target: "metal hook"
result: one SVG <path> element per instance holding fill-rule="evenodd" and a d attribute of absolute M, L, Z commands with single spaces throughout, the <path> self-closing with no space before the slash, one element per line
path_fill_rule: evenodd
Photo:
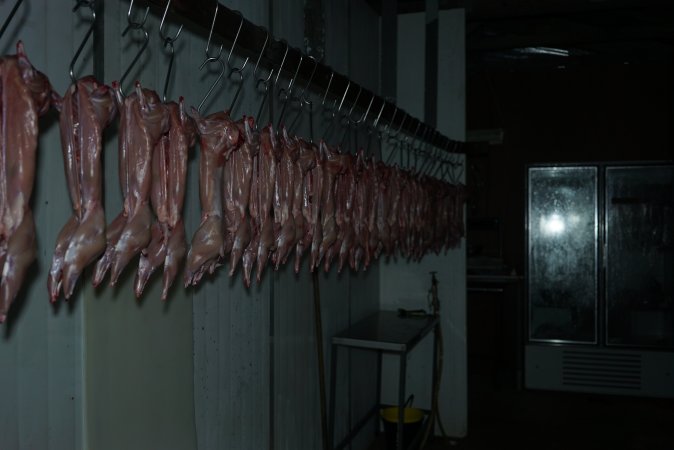
<path fill-rule="evenodd" d="M 427 157 L 422 167 L 421 173 L 428 174 L 433 170 L 438 159 L 436 154 L 437 150 L 433 144 L 430 144 L 430 150 L 423 152 Z M 429 128 L 425 131 L 431 130 L 431 136 L 428 138 L 433 142 L 437 134 L 437 130 Z M 426 139 L 426 135 L 429 133 L 425 133 L 422 135 L 422 139 Z M 428 148 L 428 143 L 426 143 L 426 148 Z"/>
<path fill-rule="evenodd" d="M 411 146 L 408 139 L 405 146 L 406 148 L 407 163 L 406 166 L 408 169 L 412 167 L 410 158 L 411 156 Z"/>
<path fill-rule="evenodd" d="M 308 59 L 312 60 L 314 62 L 314 66 L 307 82 L 303 88 L 301 94 L 299 94 L 298 98 L 303 100 L 306 101 L 306 98 L 307 99 L 305 95 L 307 90 L 312 82 L 318 65 L 318 61 L 312 56 L 308 56 Z"/>
<path fill-rule="evenodd" d="M 257 131 L 260 120 L 261 114 L 268 96 L 269 90 L 270 80 L 273 74 L 273 69 L 269 72 L 269 76 L 265 79 L 259 78 L 256 87 L 262 84 L 264 88 L 262 99 L 257 115 L 256 114 L 255 128 Z"/>
<path fill-rule="evenodd" d="M 196 111 L 200 112 L 204 104 L 224 75 L 225 71 L 225 64 L 220 58 L 223 48 L 222 44 L 216 56 L 210 56 L 209 51 L 210 44 L 214 27 L 217 17 L 219 6 L 219 4 L 216 0 L 216 8 L 211 27 L 205 51 L 206 58 L 199 67 L 201 71 L 208 63 L 216 62 L 220 64 L 221 69 L 217 78 L 208 90 L 204 97 L 199 104 Z"/>
<path fill-rule="evenodd" d="M 245 63 L 244 66 L 240 68 L 235 68 L 230 70 L 228 77 L 231 81 L 232 75 L 236 73 L 239 77 L 238 82 L 237 80 L 238 86 L 229 108 L 230 113 L 232 111 L 240 93 L 242 88 L 243 82 L 243 70 L 245 67 Z"/>
<path fill-rule="evenodd" d="M 420 126 L 421 128 L 422 122 L 417 119 L 417 125 L 414 132 L 410 135 L 407 135 L 401 138 L 405 144 L 407 152 L 407 166 L 409 167 L 416 168 L 417 158 L 418 158 L 416 150 L 414 146 L 415 142 L 418 138 L 417 136 Z M 414 154 L 414 165 L 411 165 L 410 160 L 411 162 L 411 154 Z"/>
<path fill-rule="evenodd" d="M 362 88 L 360 85 L 359 88 L 357 96 L 348 112 L 345 116 L 348 122 L 351 122 L 351 116 L 362 92 Z"/>
<path fill-rule="evenodd" d="M 441 170 L 443 163 L 443 161 L 442 150 L 438 149 L 438 155 L 436 155 L 436 162 L 432 169 L 429 171 L 428 175 L 434 178 L 437 178 L 437 174 L 439 170 Z"/>
<path fill-rule="evenodd" d="M 389 122 L 384 128 L 383 133 L 385 133 L 389 134 L 389 131 L 388 131 L 391 125 L 394 121 L 396 115 L 398 111 L 398 109 L 396 105 L 394 111 L 394 112 Z"/>
<path fill-rule="evenodd" d="M 265 40 L 263 44 L 263 45 L 256 62 L 252 76 L 255 81 L 256 78 L 258 73 L 259 65 L 259 64 L 264 53 L 269 39 L 269 33 L 265 28 L 266 34 Z"/>
<path fill-rule="evenodd" d="M 418 139 L 417 135 L 420 127 L 421 127 L 422 123 L 419 119 L 417 122 L 417 125 L 415 129 L 415 130 L 411 136 L 410 141 L 411 139 L 410 145 L 413 149 L 414 148 L 413 145 L 414 141 L 417 141 Z"/>
<path fill-rule="evenodd" d="M 149 11 L 149 5 L 146 9 L 143 19 L 139 22 L 134 22 L 131 18 L 134 0 L 131 0 L 127 15 L 127 26 L 121 36 L 125 36 L 129 30 L 133 29 L 142 31 L 144 36 L 142 45 L 137 53 L 131 62 L 129 66 L 120 79 L 119 84 L 120 91 L 124 96 L 123 87 L 123 82 L 129 74 L 131 70 L 147 47 L 149 42 L 149 35 L 147 31 L 144 27 Z"/>
<path fill-rule="evenodd" d="M 128 21 L 127 29 L 130 27 L 137 29 L 144 27 L 149 11 L 149 6 L 147 7 L 144 15 L 142 20 L 139 22 L 134 22 L 131 18 L 133 7 L 134 0 L 131 0 L 130 3 L 129 8 L 127 12 L 127 23 Z"/>
<path fill-rule="evenodd" d="M 339 108 L 335 110 L 335 106 L 337 106 L 337 100 L 336 98 L 332 107 L 332 113 L 330 116 L 330 123 L 327 128 L 323 134 L 326 137 L 331 130 L 332 132 L 332 128 L 335 122 L 335 116 L 341 111 L 344 104 L 344 100 L 349 92 L 349 88 L 351 87 L 351 80 L 349 80 L 344 91 L 344 95 L 342 95 L 342 99 L 339 103 Z M 327 95 L 327 89 L 326 92 Z"/>
<path fill-rule="evenodd" d="M 307 82 L 303 88 L 301 93 L 297 97 L 299 104 L 298 111 L 294 119 L 288 129 L 289 131 L 294 129 L 295 126 L 302 114 L 305 104 L 310 106 L 311 102 L 305 94 L 312 82 L 318 65 L 318 61 L 312 56 L 308 56 L 314 63 L 313 69 Z"/>
<path fill-rule="evenodd" d="M 386 161 L 386 164 L 389 165 L 393 159 L 399 148 L 401 153 L 400 160 L 400 167 L 402 167 L 402 141 L 398 140 L 395 140 L 395 144 L 390 152 Z"/>
<path fill-rule="evenodd" d="M 362 88 L 360 85 L 359 88 L 358 93 L 348 113 L 344 114 L 343 118 L 345 120 L 343 124 L 344 129 L 344 133 L 340 142 L 340 146 L 344 147 L 344 142 L 348 133 L 351 129 L 351 128 L 356 122 L 352 121 L 351 117 L 357 103 L 362 92 Z"/>
<path fill-rule="evenodd" d="M 371 98 L 371 99 L 365 112 L 361 118 L 353 122 L 357 125 L 364 122 L 369 114 L 370 109 L 373 103 L 375 96 L 373 92 Z"/>
<path fill-rule="evenodd" d="M 241 68 L 236 68 L 231 66 L 233 65 L 230 63 L 232 54 L 235 47 L 238 41 L 239 35 L 245 20 L 240 12 L 236 11 L 236 12 L 240 17 L 241 20 L 238 28 L 233 42 L 227 57 L 226 63 L 227 67 L 231 69 L 230 75 L 231 77 L 231 73 L 237 72 L 241 74 L 245 68 L 249 60 L 247 56 Z"/>
<path fill-rule="evenodd" d="M 212 38 L 214 27 L 218 13 L 219 9 L 219 2 L 220 1 L 216 0 L 216 7 L 208 37 L 205 49 L 206 60 L 216 61 L 215 60 L 220 58 L 224 46 L 225 45 L 221 44 L 219 49 L 217 55 L 213 56 L 210 55 L 210 46 Z"/>
<path fill-rule="evenodd" d="M 382 105 L 376 118 L 373 122 L 372 125 L 368 126 L 368 134 L 366 150 L 366 154 L 372 154 L 371 150 L 371 146 L 372 134 L 376 129 L 382 113 L 384 108 L 386 104 L 386 100 L 382 100 Z M 368 112 L 375 97 L 373 92 L 373 96 L 368 107 Z"/>
<path fill-rule="evenodd" d="M 429 132 L 436 133 L 436 131 L 429 127 L 425 125 L 421 135 L 417 149 L 425 158 L 419 170 L 420 173 L 423 174 L 428 170 L 428 166 L 433 166 L 433 161 L 435 161 L 435 148 L 433 147 L 428 151 L 426 146 L 426 148 L 422 148 L 426 143 L 424 142 L 428 136 Z"/>
<path fill-rule="evenodd" d="M 350 79 L 347 84 L 346 88 L 339 104 L 338 109 L 334 109 L 338 101 L 335 99 L 331 113 L 330 118 L 330 122 L 327 129 L 324 132 L 324 136 L 327 136 L 330 131 L 332 131 L 333 126 L 335 121 L 334 118 L 341 110 L 351 84 Z M 326 94 L 327 96 L 327 89 Z"/>
<path fill-rule="evenodd" d="M 300 54 L 300 60 L 294 74 L 289 83 L 287 89 L 287 96 L 290 97 L 292 93 L 297 76 L 298 76 L 299 70 L 304 59 L 302 54 Z"/>
<path fill-rule="evenodd" d="M 382 105 L 375 120 L 373 122 L 373 128 L 376 129 L 378 125 L 380 118 L 384 109 L 386 105 L 386 100 L 382 100 Z"/>
<path fill-rule="evenodd" d="M 167 93 L 175 55 L 174 44 L 182 32 L 183 26 L 182 24 L 173 38 L 165 34 L 164 27 L 165 20 L 170 6 L 171 0 L 167 0 L 167 4 L 162 17 L 159 28 L 159 33 L 164 43 L 164 47 L 169 49 L 170 55 L 169 63 L 165 79 L 162 97 L 163 102 L 167 102 Z"/>
<path fill-rule="evenodd" d="M 432 177 L 437 178 L 440 171 L 444 168 L 445 164 L 446 156 L 448 151 L 449 143 L 451 141 L 447 141 L 442 149 L 442 153 L 440 154 L 438 158 L 438 162 L 437 166 L 431 175 Z"/>
<path fill-rule="evenodd" d="M 279 97 L 283 105 L 281 111 L 277 124 L 277 128 L 280 128 L 281 123 L 285 113 L 288 101 L 292 94 L 292 90 L 297 76 L 303 60 L 303 57 L 300 53 L 300 60 L 295 72 L 288 84 L 287 88 L 279 90 Z"/>
<path fill-rule="evenodd" d="M 445 167 L 445 177 L 449 178 L 449 182 L 453 184 L 457 184 L 457 175 L 455 171 L 455 167 L 463 166 L 458 162 L 458 155 L 456 160 L 453 155 L 457 150 L 459 146 L 459 142 L 453 142 L 452 150 L 447 156 L 448 160 Z M 459 178 L 463 171 L 463 170 L 459 173 Z"/>
<path fill-rule="evenodd" d="M 325 103 L 334 75 L 334 71 L 331 71 L 331 73 L 328 84 L 325 91 L 321 104 L 322 109 L 323 108 L 325 107 Z"/>
<path fill-rule="evenodd" d="M 419 169 L 419 173 L 424 176 L 428 170 L 433 167 L 435 162 L 437 159 L 435 155 L 435 149 L 433 148 L 429 150 L 420 150 L 420 152 L 424 159 Z"/>
<path fill-rule="evenodd" d="M 268 74 L 267 78 L 260 78 L 256 80 L 256 89 L 259 89 L 259 85 L 263 84 L 265 88 L 263 92 L 265 95 L 267 92 L 269 87 L 269 83 L 273 75 L 275 69 L 273 67 Z M 258 57 L 253 73 L 253 79 L 257 78 L 259 63 L 266 48 L 269 37 L 269 32 L 265 30 L 266 32 L 266 37 L 261 51 Z"/>
<path fill-rule="evenodd" d="M 260 84 L 264 86 L 264 90 L 262 92 L 263 98 L 262 96 L 262 101 L 259 108 L 257 116 L 258 120 L 254 123 L 256 131 L 259 123 L 259 118 L 261 114 L 268 96 L 271 78 L 272 78 L 274 71 L 273 67 L 269 73 L 266 79 L 264 78 L 259 78 L 256 83 L 256 89 L 259 91 Z"/>
<path fill-rule="evenodd" d="M 438 150 L 437 148 L 433 147 L 431 155 L 432 161 L 428 166 L 424 172 L 427 176 L 431 176 L 431 175 L 435 170 L 440 160 L 440 159 L 437 154 Z"/>
<path fill-rule="evenodd" d="M 448 168 L 449 181 L 453 184 L 457 184 L 457 175 L 456 171 L 455 171 L 459 164 L 457 162 L 452 155 L 450 164 Z"/>
<path fill-rule="evenodd" d="M 280 65 L 278 71 L 277 69 L 277 74 L 275 79 L 274 81 L 274 85 L 278 84 L 279 77 L 281 73 L 284 66 L 287 55 L 289 50 L 289 46 L 287 42 L 283 39 L 280 43 L 285 44 L 286 48 Z"/>
<path fill-rule="evenodd" d="M 335 111 L 333 111 L 332 117 L 334 118 L 337 113 L 341 112 L 342 107 L 350 87 L 351 83 L 350 79 L 347 84 L 347 86 L 342 97 L 341 101 L 340 101 L 338 109 Z"/>
<path fill-rule="evenodd" d="M 210 87 L 204 97 L 199 104 L 197 108 L 197 112 L 201 112 L 201 109 L 205 102 L 212 93 L 212 92 L 218 84 L 224 75 L 225 71 L 225 64 L 221 59 L 217 58 L 208 58 L 200 65 L 199 70 L 202 70 L 208 63 L 215 62 L 219 63 L 221 67 L 220 73 L 215 81 Z"/>
<path fill-rule="evenodd" d="M 393 139 L 397 137 L 401 130 L 405 122 L 409 116 L 406 112 L 405 114 L 405 118 L 404 116 L 399 127 L 395 134 L 390 134 L 389 132 L 389 139 Z M 393 121 L 392 119 L 392 121 L 391 124 Z"/>
<path fill-rule="evenodd" d="M 167 35 L 164 30 L 164 26 L 165 20 L 172 0 L 168 0 L 163 14 L 160 23 L 159 29 L 159 33 L 161 37 L 165 43 L 165 45 L 170 44 L 176 42 L 180 35 L 183 29 L 183 25 L 180 26 L 175 36 L 171 37 Z"/>
<path fill-rule="evenodd" d="M 461 157 L 458 155 L 456 155 L 456 159 L 452 159 L 452 167 L 451 172 L 452 176 L 451 179 L 452 183 L 457 184 L 460 182 L 460 179 L 463 174 L 465 168 L 463 162 L 460 161 Z M 456 141 L 453 149 L 454 153 L 458 153 L 459 148 L 461 147 L 462 143 Z M 458 170 L 458 173 L 455 172 L 454 169 Z"/>
<path fill-rule="evenodd" d="M 261 84 L 264 88 L 262 95 L 262 100 L 259 107 L 257 117 L 258 119 L 255 123 L 256 130 L 260 122 L 259 118 L 261 115 L 270 92 L 270 86 L 272 83 L 272 78 L 275 70 L 273 67 L 266 78 L 259 78 L 256 82 L 256 88 L 259 92 Z M 279 68 L 277 74 L 276 78 L 273 82 L 274 86 L 278 80 L 279 75 L 284 65 L 289 48 L 289 47 L 286 41 L 282 40 L 281 43 L 286 45 L 286 49 Z M 267 37 L 265 40 L 265 44 L 263 44 L 263 48 L 259 55 L 254 74 L 257 73 L 258 65 L 264 51 L 269 35 L 267 31 Z"/>
<path fill-rule="evenodd" d="M 0 37 L 4 36 L 3 35 L 17 11 L 19 6 L 23 3 L 23 0 L 17 0 L 13 7 L 2 26 L 0 30 Z M 79 4 L 81 2 L 78 2 L 78 6 Z"/>
<path fill-rule="evenodd" d="M 76 62 L 84 48 L 95 27 L 96 19 L 96 15 L 94 3 L 94 0 L 78 0 L 72 12 L 76 12 L 81 6 L 88 6 L 91 12 L 92 20 L 91 24 L 86 34 L 75 53 L 69 67 L 69 74 L 72 81 L 75 84 L 77 80 L 74 74 L 74 67 Z M 12 14 L 10 13 L 10 19 Z M 3 26 L 3 32 L 5 27 Z M 19 1 L 17 5 L 21 2 Z M 2 34 L 0 31 L 0 35 Z"/>
<path fill-rule="evenodd" d="M 231 47 L 226 61 L 226 65 L 230 68 L 228 79 L 232 81 L 232 77 L 235 73 L 239 77 L 237 82 L 238 86 L 229 108 L 229 111 L 232 111 L 240 93 L 242 88 L 243 82 L 243 72 L 249 61 L 249 57 L 246 58 L 242 66 L 238 68 L 237 67 L 233 67 L 231 63 L 230 64 L 231 57 L 239 37 L 240 32 L 244 23 L 244 19 L 240 12 L 235 12 L 240 16 L 241 20 L 238 29 Z"/>

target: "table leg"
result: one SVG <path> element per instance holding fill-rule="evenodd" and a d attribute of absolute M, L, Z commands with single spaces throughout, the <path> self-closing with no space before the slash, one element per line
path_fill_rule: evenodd
<path fill-rule="evenodd" d="M 377 354 L 377 395 L 376 397 L 378 406 L 381 407 L 381 391 L 382 363 L 382 351 L 378 351 Z"/>
<path fill-rule="evenodd" d="M 403 427 L 405 397 L 406 369 L 406 360 L 407 354 L 403 352 L 400 356 L 399 390 L 398 395 L 398 411 L 397 434 L 397 443 L 396 448 L 399 450 L 403 449 Z"/>
<path fill-rule="evenodd" d="M 435 395 L 438 387 L 438 342 L 441 337 L 440 332 L 440 323 L 435 325 L 433 334 L 432 373 L 432 383 L 431 412 L 429 416 L 429 420 L 435 421 L 434 413 L 437 413 L 438 403 L 438 397 Z M 431 436 L 434 436 L 435 427 L 435 423 L 429 423 Z"/>
<path fill-rule="evenodd" d="M 334 344 L 331 347 L 331 365 L 330 372 L 331 370 L 330 383 L 330 401 L 329 424 L 329 437 L 330 448 L 334 447 L 335 412 L 336 384 L 337 356 L 338 346 Z"/>

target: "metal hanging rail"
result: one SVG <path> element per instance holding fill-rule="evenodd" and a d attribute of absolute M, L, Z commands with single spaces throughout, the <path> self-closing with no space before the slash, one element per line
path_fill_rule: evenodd
<path fill-rule="evenodd" d="M 462 147 L 460 142 L 452 140 L 395 105 L 322 64 L 300 64 L 301 59 L 307 61 L 308 56 L 294 48 L 288 48 L 285 43 L 275 39 L 263 27 L 256 25 L 242 17 L 238 12 L 220 4 L 213 32 L 228 43 L 233 42 L 239 29 L 239 34 L 236 51 L 243 56 L 257 57 L 269 37 L 260 65 L 268 70 L 272 68 L 277 71 L 285 57 L 282 72 L 289 78 L 296 74 L 298 80 L 311 81 L 311 87 L 322 95 L 326 92 L 331 97 L 341 99 L 346 91 L 345 104 L 354 105 L 362 111 L 366 110 L 372 99 L 371 109 L 378 114 L 383 105 L 380 120 L 391 125 L 389 129 L 402 131 L 420 141 L 451 152 L 459 152 Z M 214 0 L 172 0 L 169 10 L 183 21 L 193 24 L 206 33 L 210 30 L 216 5 Z M 154 8 L 160 17 L 165 10 L 167 0 L 143 0 L 143 2 Z"/>

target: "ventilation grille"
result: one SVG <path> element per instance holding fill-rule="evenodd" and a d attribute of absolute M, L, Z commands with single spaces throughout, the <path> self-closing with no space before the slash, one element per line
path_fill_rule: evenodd
<path fill-rule="evenodd" d="M 641 355 L 637 353 L 627 353 L 601 352 L 574 350 L 564 350 L 562 358 L 562 384 L 568 386 L 575 386 L 627 390 L 641 390 L 642 376 L 642 362 Z"/>

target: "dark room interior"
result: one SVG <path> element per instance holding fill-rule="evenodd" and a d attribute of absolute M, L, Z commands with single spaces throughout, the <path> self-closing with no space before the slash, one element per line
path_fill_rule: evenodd
<path fill-rule="evenodd" d="M 578 393 L 526 388 L 521 350 L 529 336 L 528 317 L 522 314 L 529 306 L 527 296 L 527 168 L 531 165 L 589 165 L 605 163 L 620 165 L 671 163 L 674 93 L 671 82 L 674 59 L 674 10 L 668 1 L 579 1 L 549 2 L 527 1 L 485 2 L 467 2 L 467 122 L 469 131 L 477 129 L 485 142 L 469 143 L 467 181 L 471 194 L 467 203 L 469 427 L 468 437 L 458 448 L 494 448 L 510 441 L 515 448 L 660 449 L 674 448 L 674 433 L 668 423 L 674 419 L 672 400 L 654 395 L 615 395 L 585 386 Z M 471 283 L 471 276 L 486 272 L 523 275 L 523 280 L 486 288 L 479 282 Z M 664 276 L 672 280 L 670 242 L 668 271 Z M 671 286 L 668 301 L 668 321 L 671 327 Z M 674 382 L 669 368 L 669 383 Z M 670 180 L 669 206 L 672 199 Z"/>
<path fill-rule="evenodd" d="M 0 0 L 0 450 L 498 450 L 674 450 L 674 0 Z"/>

